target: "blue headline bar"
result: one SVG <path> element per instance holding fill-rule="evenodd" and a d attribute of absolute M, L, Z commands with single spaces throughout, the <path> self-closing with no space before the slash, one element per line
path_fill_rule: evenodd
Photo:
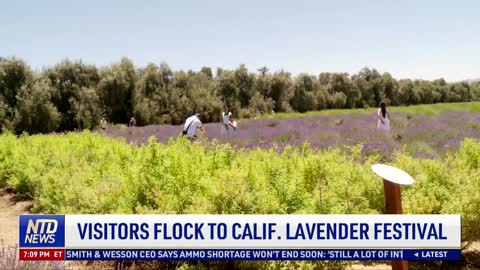
<path fill-rule="evenodd" d="M 442 249 L 440 250 L 373 249 L 267 249 L 172 249 L 66 249 L 65 254 L 65 260 L 343 260 L 374 261 L 405 260 L 461 260 L 461 250 Z"/>

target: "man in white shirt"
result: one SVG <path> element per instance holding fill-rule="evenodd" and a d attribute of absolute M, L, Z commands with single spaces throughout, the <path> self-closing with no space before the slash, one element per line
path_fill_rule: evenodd
<path fill-rule="evenodd" d="M 194 141 L 197 137 L 197 129 L 201 131 L 201 132 L 205 132 L 202 126 L 201 117 L 201 115 L 198 113 L 186 119 L 186 121 L 184 125 L 183 134 L 187 136 L 191 141 Z"/>

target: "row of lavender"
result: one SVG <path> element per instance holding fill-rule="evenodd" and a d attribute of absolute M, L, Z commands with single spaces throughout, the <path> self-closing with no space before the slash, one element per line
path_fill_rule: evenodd
<path fill-rule="evenodd" d="M 377 119 L 375 114 L 332 115 L 328 116 L 320 115 L 309 117 L 277 119 L 257 119 L 245 120 L 240 122 L 235 136 L 225 137 L 220 134 L 220 124 L 213 123 L 205 125 L 205 137 L 209 140 L 217 140 L 221 142 L 227 142 L 238 147 L 249 148 L 261 147 L 281 149 L 287 145 L 299 145 L 307 142 L 314 148 L 343 147 L 362 143 L 366 152 L 390 153 L 403 148 L 418 157 L 434 158 L 443 153 L 457 147 L 466 136 L 476 138 L 480 136 L 480 113 L 460 112 L 445 112 L 432 116 L 418 114 L 392 113 L 392 129 L 388 132 L 376 130 Z M 160 142 L 166 142 L 172 138 L 178 137 L 182 128 L 181 126 L 164 125 L 149 125 L 151 126 L 129 128 L 120 126 L 108 128 L 105 132 L 109 135 L 115 137 L 123 137 L 129 142 L 140 144 L 147 142 L 149 137 L 154 136 Z"/>

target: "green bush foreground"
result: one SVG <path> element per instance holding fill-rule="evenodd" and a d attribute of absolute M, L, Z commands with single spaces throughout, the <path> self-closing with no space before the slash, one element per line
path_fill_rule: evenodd
<path fill-rule="evenodd" d="M 382 213 L 384 208 L 383 185 L 382 180 L 371 172 L 370 166 L 381 159 L 378 155 L 362 156 L 360 145 L 348 153 L 335 149 L 314 151 L 307 145 L 287 149 L 281 153 L 271 150 L 239 150 L 223 144 L 192 144 L 183 139 L 173 140 L 166 145 L 157 143 L 152 139 L 149 144 L 139 146 L 88 132 L 57 135 L 15 136 L 11 134 L 0 135 L 0 188 L 9 188 L 34 199 L 33 213 L 99 213 L 120 213 L 239 214 L 371 214 Z M 397 153 L 393 158 L 392 164 L 409 172 L 417 180 L 413 185 L 402 189 L 404 214 L 437 214 L 462 213 L 462 238 L 465 245 L 480 238 L 480 142 L 466 138 L 461 147 L 453 154 L 440 160 L 417 159 L 403 153 Z"/>

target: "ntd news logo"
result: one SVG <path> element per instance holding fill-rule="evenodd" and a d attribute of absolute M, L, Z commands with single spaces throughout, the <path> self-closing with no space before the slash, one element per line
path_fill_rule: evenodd
<path fill-rule="evenodd" d="M 65 215 L 19 215 L 19 233 L 20 247 L 64 247 L 65 243 Z"/>

